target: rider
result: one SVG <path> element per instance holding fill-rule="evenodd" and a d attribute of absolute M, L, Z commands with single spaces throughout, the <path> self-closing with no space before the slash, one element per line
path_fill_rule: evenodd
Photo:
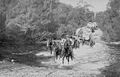
<path fill-rule="evenodd" d="M 61 40 L 61 45 L 65 45 L 64 44 L 66 40 L 67 39 L 63 38 Z"/>
<path fill-rule="evenodd" d="M 64 44 L 64 48 L 63 57 L 63 64 L 64 62 L 64 57 L 65 59 L 65 56 L 68 61 L 69 63 L 69 60 L 70 56 L 72 60 L 73 58 L 73 53 L 72 46 L 72 42 L 69 35 L 66 35 L 66 40 Z"/>
<path fill-rule="evenodd" d="M 71 46 L 72 46 L 74 42 L 72 40 L 69 35 L 66 35 L 66 41 L 70 47 Z"/>
<path fill-rule="evenodd" d="M 52 38 L 49 38 L 47 42 L 47 46 L 51 53 L 52 55 L 52 51 L 53 43 Z"/>

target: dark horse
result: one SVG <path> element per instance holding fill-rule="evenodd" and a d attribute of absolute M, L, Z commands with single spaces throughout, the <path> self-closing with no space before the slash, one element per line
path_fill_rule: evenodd
<path fill-rule="evenodd" d="M 61 58 L 62 54 L 62 47 L 60 42 L 54 42 L 54 51 L 55 59 L 58 59 L 58 57 Z"/>
<path fill-rule="evenodd" d="M 48 46 L 47 44 L 48 50 L 50 50 L 51 55 L 52 54 L 53 48 L 53 42 L 51 38 L 48 40 Z"/>
<path fill-rule="evenodd" d="M 76 39 L 74 39 L 73 49 L 74 48 L 76 48 L 74 49 L 79 48 L 80 44 L 80 42 Z"/>
<path fill-rule="evenodd" d="M 69 59 L 70 57 L 72 61 L 73 59 L 73 50 L 71 45 L 71 41 L 70 40 L 66 40 L 65 45 L 64 43 L 64 48 L 62 56 L 62 62 L 64 65 L 64 58 L 66 58 L 69 64 Z"/>

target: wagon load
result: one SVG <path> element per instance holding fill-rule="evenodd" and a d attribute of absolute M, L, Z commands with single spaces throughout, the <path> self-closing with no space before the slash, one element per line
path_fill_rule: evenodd
<path fill-rule="evenodd" d="M 89 27 L 88 29 L 85 25 L 85 27 L 80 28 L 76 30 L 76 34 L 79 38 L 83 38 L 87 40 L 88 40 L 91 33 L 91 31 Z"/>

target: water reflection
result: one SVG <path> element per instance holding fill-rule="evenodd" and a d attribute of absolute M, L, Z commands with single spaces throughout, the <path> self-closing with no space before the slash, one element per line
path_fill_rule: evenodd
<path fill-rule="evenodd" d="M 34 54 L 28 55 L 20 55 L 14 56 L 16 60 L 16 63 L 25 64 L 25 65 L 34 66 L 37 68 L 41 68 L 43 67 L 49 69 L 51 70 L 49 71 L 57 71 L 53 74 L 57 74 L 55 76 L 51 76 L 51 77 L 55 77 L 58 76 L 58 72 L 60 76 L 61 75 L 65 74 L 66 75 L 70 74 L 71 75 L 75 75 L 75 77 L 107 77 L 120 77 L 120 45 L 107 45 L 97 43 L 93 48 L 91 48 L 88 46 L 84 46 L 78 49 L 74 50 L 75 59 L 68 64 L 66 60 L 65 64 L 62 64 L 61 60 L 57 60 L 55 64 L 54 60 L 53 55 L 52 55 L 48 52 L 40 52 L 39 54 L 35 55 Z M 8 69 L 5 64 L 1 64 L 1 68 L 2 70 L 5 66 L 5 69 Z M 18 65 L 16 65 L 16 67 L 21 67 Z M 13 66 L 15 66 L 15 64 L 11 64 Z M 11 65 L 7 63 L 6 63 L 6 64 Z M 10 65 L 9 67 L 11 67 Z M 69 77 L 68 75 L 67 77 Z M 22 65 L 21 66 L 22 68 Z"/>
<path fill-rule="evenodd" d="M 109 64 L 109 66 L 107 66 L 103 69 L 101 69 L 101 73 L 104 75 L 106 76 L 104 77 L 120 77 L 120 45 L 108 45 L 109 47 L 109 51 L 105 52 L 109 54 L 109 60 L 108 58 Z"/>
<path fill-rule="evenodd" d="M 120 77 L 120 46 L 108 45 L 100 44 L 96 44 L 95 47 L 91 48 L 87 46 L 85 46 L 75 50 L 74 51 L 75 58 L 74 61 L 70 61 L 69 65 L 66 60 L 65 65 L 64 63 L 63 65 L 61 60 L 57 60 L 55 64 L 52 58 L 49 62 L 42 63 L 44 64 L 42 65 L 46 64 L 49 65 L 49 68 L 52 68 L 60 70 L 60 69 L 63 70 L 72 70 L 72 72 L 76 72 L 79 73 L 84 72 L 86 74 L 94 74 L 95 76 L 96 77 Z M 58 67 L 61 66 L 63 67 Z M 92 76 L 87 76 L 90 77 Z"/>

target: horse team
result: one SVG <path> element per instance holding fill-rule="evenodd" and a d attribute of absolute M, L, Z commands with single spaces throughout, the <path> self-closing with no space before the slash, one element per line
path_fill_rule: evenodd
<path fill-rule="evenodd" d="M 67 35 L 63 38 L 62 38 L 58 41 L 53 41 L 52 38 L 49 38 L 47 43 L 47 47 L 51 54 L 54 52 L 55 59 L 57 59 L 60 58 L 58 59 L 62 58 L 62 62 L 64 65 L 64 58 L 65 60 L 65 57 L 69 64 L 70 59 L 73 60 L 74 59 L 73 50 L 74 49 L 78 48 L 82 45 L 90 45 L 88 46 L 93 47 L 95 45 L 95 41 L 93 40 L 91 35 L 92 33 L 94 33 L 96 29 L 96 27 L 94 27 L 90 28 L 92 27 L 89 28 L 91 32 L 91 34 L 90 34 L 89 35 L 87 40 L 84 36 L 83 38 L 83 34 L 82 36 L 76 35 L 74 35 L 70 36 L 72 35 Z M 78 32 L 80 32 L 81 29 L 80 28 Z"/>
<path fill-rule="evenodd" d="M 74 57 L 73 53 L 73 49 L 79 48 L 81 46 L 79 45 L 84 45 L 88 43 L 90 43 L 91 48 L 94 44 L 95 46 L 95 42 L 93 42 L 89 39 L 90 40 L 85 40 L 81 39 L 83 40 L 74 38 L 78 36 L 73 36 L 75 37 L 71 36 L 65 36 L 67 37 L 60 39 L 62 40 L 57 41 L 53 41 L 52 38 L 48 39 L 47 47 L 51 54 L 54 52 L 55 59 L 56 59 L 60 58 L 58 59 L 62 58 L 62 62 L 64 65 L 64 59 L 66 58 L 69 64 L 70 58 L 72 61 Z"/>

